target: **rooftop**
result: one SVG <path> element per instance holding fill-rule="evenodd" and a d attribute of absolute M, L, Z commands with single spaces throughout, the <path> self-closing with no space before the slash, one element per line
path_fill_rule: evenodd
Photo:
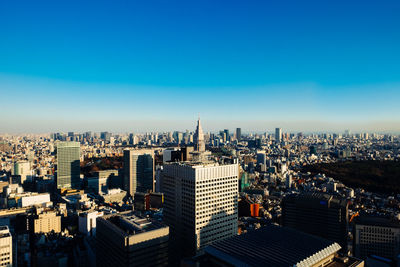
<path fill-rule="evenodd" d="M 142 233 L 151 231 L 166 227 L 166 226 L 159 222 L 151 219 L 139 216 L 130 211 L 125 213 L 113 214 L 101 217 L 111 223 L 119 229 L 123 235 L 129 236 Z"/>
<path fill-rule="evenodd" d="M 4 226 L 0 226 L 0 238 L 7 237 L 11 236 L 10 235 L 10 233 L 9 229 L 7 225 L 2 225 Z"/>
<path fill-rule="evenodd" d="M 197 161 L 194 160 L 190 161 L 185 161 L 171 162 L 166 164 L 168 165 L 172 165 L 187 166 L 195 168 L 210 167 L 214 167 L 228 165 L 232 165 L 230 162 L 229 164 L 219 163 L 211 160 L 207 160 Z"/>
<path fill-rule="evenodd" d="M 347 204 L 347 200 L 338 196 L 325 193 L 313 192 L 307 192 L 309 193 L 295 194 L 291 194 L 285 197 L 284 200 L 287 201 L 293 201 L 297 200 L 298 201 L 313 202 L 318 203 L 321 205 L 327 205 L 328 207 L 333 206 L 337 206 L 346 207 L 348 203 Z"/>
<path fill-rule="evenodd" d="M 361 216 L 356 218 L 355 223 L 359 225 L 369 225 L 374 226 L 387 227 L 400 228 L 400 221 L 391 219 L 373 216 Z"/>
<path fill-rule="evenodd" d="M 224 260 L 235 266 L 241 265 L 244 266 L 274 266 L 278 267 L 283 266 L 309 266 L 314 264 L 335 253 L 341 249 L 340 245 L 331 241 L 294 230 L 289 228 L 270 225 L 257 230 L 252 231 L 246 234 L 236 236 L 214 243 L 205 249 L 206 253 Z"/>

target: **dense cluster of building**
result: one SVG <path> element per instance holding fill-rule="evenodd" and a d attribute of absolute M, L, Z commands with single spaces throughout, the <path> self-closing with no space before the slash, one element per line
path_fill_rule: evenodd
<path fill-rule="evenodd" d="M 301 167 L 305 165 L 350 160 L 387 160 L 398 161 L 400 157 L 400 140 L 398 136 L 362 133 L 358 134 L 302 134 L 284 133 L 280 127 L 273 133 L 243 135 L 240 127 L 232 134 L 226 129 L 217 133 L 204 133 L 199 119 L 195 131 L 139 134 L 85 133 L 56 133 L 49 135 L 0 135 L 0 244 L 0 266 L 206 266 L 365 266 L 392 266 L 400 263 L 400 195 L 386 195 L 368 192 L 360 188 L 351 188 L 323 174 L 303 173 Z M 101 159 L 117 159 L 121 165 L 101 167 Z M 83 174 L 82 168 L 91 169 Z"/>

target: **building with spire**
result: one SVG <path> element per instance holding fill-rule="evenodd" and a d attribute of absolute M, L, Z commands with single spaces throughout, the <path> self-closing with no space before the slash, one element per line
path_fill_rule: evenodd
<path fill-rule="evenodd" d="M 177 264 L 182 257 L 192 256 L 209 244 L 237 234 L 238 204 L 238 172 L 239 168 L 237 163 L 231 164 L 221 164 L 214 161 L 210 160 L 211 153 L 205 150 L 204 137 L 199 118 L 197 125 L 195 136 L 195 141 L 196 151 L 192 152 L 193 160 L 184 162 L 176 162 L 164 165 L 162 174 L 164 197 L 165 195 L 164 208 L 164 215 L 165 221 L 170 228 L 170 235 L 173 251 L 173 265 Z"/>
<path fill-rule="evenodd" d="M 195 150 L 198 152 L 205 152 L 205 146 L 204 135 L 201 124 L 200 117 L 197 122 L 197 125 L 195 135 Z"/>

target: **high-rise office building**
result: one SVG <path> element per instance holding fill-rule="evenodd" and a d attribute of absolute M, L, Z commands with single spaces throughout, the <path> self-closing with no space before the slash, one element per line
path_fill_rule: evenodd
<path fill-rule="evenodd" d="M 154 151 L 145 149 L 139 150 L 126 149 L 124 152 L 124 188 L 130 196 L 134 196 L 135 192 L 146 192 L 150 190 L 154 190 Z"/>
<path fill-rule="evenodd" d="M 353 232 L 353 252 L 355 256 L 364 259 L 372 255 L 383 257 L 388 259 L 395 260 L 400 253 L 400 224 L 397 220 L 393 221 L 385 218 L 361 216 L 355 220 Z"/>
<path fill-rule="evenodd" d="M 125 212 L 121 213 L 107 215 L 97 218 L 96 229 L 96 244 L 97 266 L 119 266 L 123 267 L 128 266 L 166 266 L 168 263 L 168 251 L 169 229 L 168 227 L 155 220 L 138 216 L 131 212 Z"/>
<path fill-rule="evenodd" d="M 266 153 L 264 152 L 258 152 L 257 155 L 256 160 L 257 158 L 257 163 L 258 165 L 262 164 L 266 165 L 266 158 L 267 160 Z"/>
<path fill-rule="evenodd" d="M 282 128 L 276 128 L 275 131 L 275 139 L 276 143 L 280 143 L 282 140 Z"/>
<path fill-rule="evenodd" d="M 22 184 L 26 181 L 28 177 L 32 175 L 31 169 L 31 165 L 29 161 L 17 161 L 16 163 L 15 161 L 12 171 L 12 175 L 16 175 L 20 177 L 19 182 L 21 184 Z"/>
<path fill-rule="evenodd" d="M 93 136 L 93 135 L 91 131 L 86 132 L 84 133 L 84 137 L 89 141 Z"/>
<path fill-rule="evenodd" d="M 0 226 L 0 255 L 1 253 L 0 262 L 0 266 L 13 266 L 13 252 L 12 245 L 13 247 L 12 241 L 12 237 L 9 229 L 8 226 L 4 225 L 5 226 Z"/>
<path fill-rule="evenodd" d="M 226 141 L 230 141 L 230 138 L 229 129 L 224 129 L 225 137 L 226 137 Z"/>
<path fill-rule="evenodd" d="M 236 128 L 236 138 L 239 142 L 241 139 L 241 128 Z"/>
<path fill-rule="evenodd" d="M 129 136 L 129 140 L 128 141 L 129 145 L 134 145 L 134 139 L 135 135 L 132 133 L 130 133 Z"/>
<path fill-rule="evenodd" d="M 100 138 L 106 142 L 110 142 L 111 137 L 111 133 L 107 132 L 101 132 Z"/>
<path fill-rule="evenodd" d="M 80 188 L 80 144 L 77 142 L 58 142 L 57 145 L 57 189 L 64 188 Z"/>
<path fill-rule="evenodd" d="M 348 202 L 344 199 L 333 195 L 318 193 L 305 193 L 301 194 L 291 194 L 282 199 L 282 225 L 289 227 L 311 234 L 325 238 L 338 243 L 345 252 L 347 250 L 348 220 Z"/>
<path fill-rule="evenodd" d="M 238 165 L 234 164 L 220 165 L 216 163 L 196 162 L 187 162 L 183 163 L 173 163 L 164 165 L 163 174 L 163 188 L 165 196 L 164 209 L 164 217 L 166 222 L 170 227 L 172 240 L 183 252 L 183 256 L 190 256 L 214 241 L 235 235 L 237 232 L 237 224 L 238 212 L 237 207 L 238 199 Z"/>

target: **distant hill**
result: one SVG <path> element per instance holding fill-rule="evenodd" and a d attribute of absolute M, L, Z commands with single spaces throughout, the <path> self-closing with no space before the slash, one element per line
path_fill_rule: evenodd
<path fill-rule="evenodd" d="M 372 192 L 381 193 L 400 193 L 400 162 L 388 161 L 347 161 L 349 162 L 324 163 L 304 166 L 302 170 L 308 172 L 308 171 L 314 174 L 319 173 L 323 173 L 329 177 L 331 177 L 340 181 L 346 185 L 352 187 L 360 187 Z"/>

